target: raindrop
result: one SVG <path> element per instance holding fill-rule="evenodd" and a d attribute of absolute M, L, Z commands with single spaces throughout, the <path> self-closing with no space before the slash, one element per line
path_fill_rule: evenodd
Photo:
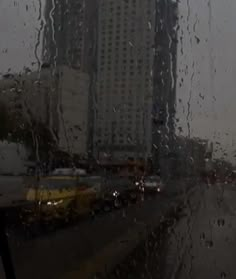
<path fill-rule="evenodd" d="M 155 144 L 153 144 L 153 147 L 156 149 L 158 149 L 158 146 Z"/>
<path fill-rule="evenodd" d="M 219 227 L 223 227 L 225 224 L 225 220 L 223 219 L 219 219 L 217 220 L 217 224 Z"/>
<path fill-rule="evenodd" d="M 226 278 L 226 273 L 225 272 L 221 272 L 221 277 L 222 279 Z"/>
<path fill-rule="evenodd" d="M 122 217 L 124 218 L 128 217 L 126 215 L 126 211 L 124 209 L 122 212 Z"/>
<path fill-rule="evenodd" d="M 129 45 L 132 47 L 134 47 L 133 43 L 130 41 L 129 40 Z"/>
<path fill-rule="evenodd" d="M 128 142 L 132 144 L 132 140 L 131 137 L 128 136 L 127 139 Z"/>
<path fill-rule="evenodd" d="M 199 96 L 203 101 L 205 97 L 204 98 L 204 94 L 203 96 L 200 92 L 199 95 Z"/>
<path fill-rule="evenodd" d="M 201 43 L 200 42 L 200 39 L 196 36 L 195 37 L 197 44 Z"/>
<path fill-rule="evenodd" d="M 205 240 L 205 233 L 201 233 L 200 236 L 200 240 Z"/>
<path fill-rule="evenodd" d="M 103 278 L 101 277 L 103 276 L 99 273 L 96 273 L 94 277 L 92 278 L 97 279 Z"/>
<path fill-rule="evenodd" d="M 194 160 L 193 157 L 190 157 L 189 160 L 191 164 L 194 164 Z"/>
<path fill-rule="evenodd" d="M 213 246 L 213 241 L 211 240 L 207 240 L 206 239 L 205 244 L 207 248 L 212 248 Z"/>

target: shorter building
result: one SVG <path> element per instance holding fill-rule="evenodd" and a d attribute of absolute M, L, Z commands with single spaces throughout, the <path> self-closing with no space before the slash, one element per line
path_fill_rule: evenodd
<path fill-rule="evenodd" d="M 74 155 L 75 154 L 80 156 L 83 158 L 87 158 L 88 154 L 88 121 L 89 113 L 88 115 L 89 90 L 90 82 L 89 75 L 75 69 L 70 68 L 66 66 L 59 67 L 58 95 L 59 94 L 58 104 L 59 108 L 59 128 L 58 132 L 59 144 L 59 149 Z"/>
<path fill-rule="evenodd" d="M 28 162 L 28 152 L 22 144 L 10 143 L 5 141 L 1 141 L 3 142 L 0 142 L 0 175 L 20 175 L 24 174 L 24 176 L 27 172 L 27 167 L 26 163 Z"/>
<path fill-rule="evenodd" d="M 23 74 L 18 74 L 14 75 L 6 74 L 0 81 L 0 102 L 6 106 L 10 114 L 17 114 L 28 122 L 30 123 L 33 122 L 41 123 L 50 127 L 55 131 L 57 127 L 56 114 L 56 105 L 57 101 L 56 88 L 56 80 L 54 76 L 53 77 L 49 67 L 43 67 L 40 72 L 30 72 Z"/>
<path fill-rule="evenodd" d="M 50 65 L 44 64 L 40 72 L 30 72 L 27 74 L 21 74 L 13 75 L 7 74 L 0 82 L 0 102 L 6 109 L 9 115 L 14 115 L 14 119 L 18 119 L 17 123 L 23 124 L 27 123 L 34 126 L 34 123 L 40 124 L 50 131 L 58 145 L 58 149 L 65 152 L 78 155 L 83 158 L 87 158 L 88 144 L 88 120 L 89 90 L 90 82 L 88 74 L 82 72 L 78 70 L 65 66 L 58 67 L 56 72 L 52 73 Z"/>

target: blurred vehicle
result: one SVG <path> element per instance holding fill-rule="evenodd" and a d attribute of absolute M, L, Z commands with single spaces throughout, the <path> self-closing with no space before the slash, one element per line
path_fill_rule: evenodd
<path fill-rule="evenodd" d="M 86 170 L 78 168 L 58 168 L 53 171 L 52 171 L 51 175 L 54 176 L 79 176 L 77 175 L 85 176 L 87 174 L 86 171 Z"/>
<path fill-rule="evenodd" d="M 102 197 L 99 199 L 94 203 L 94 207 L 95 211 L 110 211 L 113 209 L 118 209 L 129 204 L 130 203 L 135 203 L 137 200 L 138 196 L 138 192 L 129 179 L 120 177 L 113 177 L 105 180 L 103 185 L 102 188 Z"/>
<path fill-rule="evenodd" d="M 101 181 L 100 177 L 87 177 L 82 179 L 71 176 L 63 176 L 65 177 L 57 176 L 49 176 L 41 179 L 38 185 L 32 185 L 28 190 L 26 196 L 26 201 L 32 204 L 31 208 L 27 207 L 27 211 L 24 212 L 28 221 L 41 220 L 39 221 L 48 222 L 59 220 L 70 221 L 79 216 L 90 213 L 93 202 L 97 199 L 101 198 Z"/>
<path fill-rule="evenodd" d="M 147 193 L 160 193 L 164 191 L 164 185 L 162 181 L 161 180 L 160 176 L 154 175 L 156 176 L 147 176 L 140 179 L 135 182 L 136 187 L 138 187 L 139 191 Z"/>
<path fill-rule="evenodd" d="M 38 183 L 35 179 L 35 184 L 29 187 L 27 191 L 26 198 L 27 202 L 31 204 L 31 207 L 28 206 L 24 213 L 28 222 L 40 221 L 50 223 L 61 220 L 66 222 L 77 219 L 77 217 L 96 213 L 97 212 L 107 212 L 113 209 L 118 209 L 136 201 L 138 197 L 138 193 L 131 181 L 123 178 L 112 177 L 109 179 L 98 176 L 82 176 L 60 175 L 53 175 L 55 176 L 42 177 Z"/>

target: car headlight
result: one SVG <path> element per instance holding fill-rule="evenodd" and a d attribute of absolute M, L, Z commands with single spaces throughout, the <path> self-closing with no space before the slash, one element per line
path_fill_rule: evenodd
<path fill-rule="evenodd" d="M 116 197 L 120 194 L 116 191 L 114 191 L 113 194 L 114 197 Z"/>
<path fill-rule="evenodd" d="M 140 191 L 144 192 L 144 188 L 145 187 L 141 186 L 139 188 Z"/>
<path fill-rule="evenodd" d="M 60 201 L 47 201 L 46 205 L 47 204 L 49 206 L 55 206 L 59 204 L 63 203 L 63 200 L 58 200 Z"/>

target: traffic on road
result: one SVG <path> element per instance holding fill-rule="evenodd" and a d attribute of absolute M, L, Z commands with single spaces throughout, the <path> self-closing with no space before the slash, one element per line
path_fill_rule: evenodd
<path fill-rule="evenodd" d="M 39 181 L 37 178 L 29 177 L 23 178 L 25 186 L 24 197 L 22 196 L 20 200 L 12 200 L 10 204 L 14 204 L 14 208 L 8 216 L 9 222 L 18 218 L 19 224 L 27 224 L 27 228 L 35 226 L 35 223 L 44 225 L 50 223 L 50 226 L 73 222 L 83 217 L 89 218 L 99 214 L 102 214 L 126 207 L 130 205 L 138 203 L 148 197 L 163 193 L 164 188 L 159 176 L 148 176 L 139 178 L 129 177 L 122 177 L 116 176 L 106 177 L 91 175 L 87 175 L 83 170 L 61 169 L 55 169 L 51 175 L 41 177 Z"/>

